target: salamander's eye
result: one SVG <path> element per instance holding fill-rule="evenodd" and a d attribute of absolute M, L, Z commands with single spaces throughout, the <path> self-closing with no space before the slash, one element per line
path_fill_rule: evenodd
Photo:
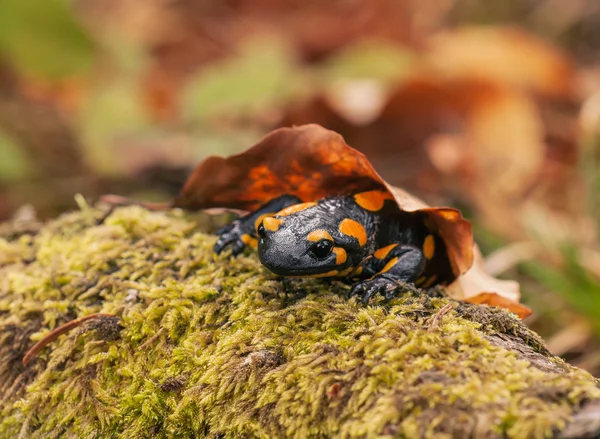
<path fill-rule="evenodd" d="M 259 237 L 264 238 L 266 234 L 265 229 L 265 228 L 262 222 L 261 222 L 257 229 L 257 233 Z"/>
<path fill-rule="evenodd" d="M 309 252 L 314 256 L 319 259 L 323 259 L 327 257 L 331 252 L 334 246 L 332 241 L 325 239 L 321 239 L 310 247 Z"/>

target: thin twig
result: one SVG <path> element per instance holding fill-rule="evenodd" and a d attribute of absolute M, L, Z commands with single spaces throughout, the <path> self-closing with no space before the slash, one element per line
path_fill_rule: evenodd
<path fill-rule="evenodd" d="M 449 312 L 450 310 L 454 308 L 455 304 L 454 302 L 450 302 L 443 307 L 433 316 L 428 325 L 428 329 L 429 331 L 437 329 L 441 320 L 443 316 Z"/>
<path fill-rule="evenodd" d="M 96 313 L 81 317 L 66 323 L 56 328 L 43 338 L 36 343 L 24 356 L 22 362 L 25 367 L 43 348 L 63 334 L 79 326 L 86 321 L 102 317 L 116 317 L 112 314 L 102 313 Z"/>
<path fill-rule="evenodd" d="M 159 330 L 146 341 L 136 349 L 139 351 L 143 350 L 161 335 L 164 331 L 164 327 L 161 327 Z"/>
<path fill-rule="evenodd" d="M 167 203 L 157 203 L 143 202 L 134 200 L 118 195 L 108 194 L 100 196 L 99 201 L 108 204 L 112 206 L 138 206 L 143 207 L 151 211 L 165 211 L 170 209 L 173 207 Z"/>

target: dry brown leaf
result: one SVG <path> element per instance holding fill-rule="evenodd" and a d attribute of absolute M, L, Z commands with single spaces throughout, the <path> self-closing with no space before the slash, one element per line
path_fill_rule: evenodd
<path fill-rule="evenodd" d="M 490 293 L 484 292 L 476 295 L 468 297 L 462 300 L 468 303 L 483 305 L 494 306 L 504 308 L 515 314 L 522 319 L 531 315 L 533 310 L 517 302 L 514 302 L 498 293 Z"/>
<path fill-rule="evenodd" d="M 490 275 L 485 271 L 483 258 L 476 243 L 473 248 L 474 259 L 472 267 L 452 284 L 447 287 L 446 291 L 453 298 L 471 303 L 483 304 L 505 308 L 523 318 L 531 315 L 532 311 L 527 307 L 519 303 L 520 297 L 520 290 L 518 282 L 511 280 L 504 280 L 498 279 Z"/>

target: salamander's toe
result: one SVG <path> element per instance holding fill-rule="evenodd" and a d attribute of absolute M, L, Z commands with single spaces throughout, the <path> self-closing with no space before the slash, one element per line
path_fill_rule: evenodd
<path fill-rule="evenodd" d="M 222 250 L 230 243 L 227 240 L 222 237 L 220 237 L 215 244 L 213 248 L 214 253 L 219 254 L 223 251 Z"/>
<path fill-rule="evenodd" d="M 218 239 L 213 248 L 213 250 L 216 254 L 220 254 L 226 247 L 231 246 L 232 254 L 236 255 L 242 252 L 245 246 L 245 245 L 241 238 L 245 233 L 241 226 L 243 225 L 239 220 L 235 220 L 230 224 L 223 227 L 217 231 Z"/>
<path fill-rule="evenodd" d="M 382 277 L 375 277 L 377 278 L 370 279 L 357 283 L 350 291 L 347 295 L 347 299 L 353 296 L 360 296 L 363 303 L 367 303 L 371 297 L 379 293 L 383 295 L 387 300 L 391 299 L 398 288 L 398 284 L 392 280 Z"/>
<path fill-rule="evenodd" d="M 384 296 L 387 301 L 391 300 L 395 296 L 396 290 L 396 288 L 394 288 L 394 289 L 386 291 L 384 295 Z"/>
<path fill-rule="evenodd" d="M 240 239 L 237 240 L 231 244 L 232 255 L 236 256 L 243 252 L 243 251 L 245 247 L 245 243 Z"/>
<path fill-rule="evenodd" d="M 350 299 L 354 296 L 362 296 L 364 284 L 363 282 L 360 282 L 356 284 L 346 293 L 346 299 Z"/>
<path fill-rule="evenodd" d="M 216 231 L 216 235 L 218 235 L 220 236 L 227 233 L 227 232 L 231 231 L 235 224 L 235 220 L 234 222 L 227 224 L 223 226 Z"/>

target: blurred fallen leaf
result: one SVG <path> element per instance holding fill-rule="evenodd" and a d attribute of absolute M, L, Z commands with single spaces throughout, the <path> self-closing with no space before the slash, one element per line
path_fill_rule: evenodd
<path fill-rule="evenodd" d="M 325 99 L 331 107 L 339 114 L 354 125 L 364 125 L 376 119 L 380 114 L 386 100 L 386 91 L 380 82 L 370 79 L 339 81 L 324 93 Z"/>
<path fill-rule="evenodd" d="M 494 306 L 504 308 L 515 314 L 522 319 L 532 315 L 532 310 L 524 305 L 514 302 L 498 293 L 480 293 L 476 295 L 468 297 L 462 300 L 468 303 L 483 305 Z"/>
<path fill-rule="evenodd" d="M 442 77 L 469 77 L 478 78 L 519 89 L 523 89 L 549 96 L 557 97 L 572 96 L 574 92 L 574 80 L 576 71 L 567 55 L 553 45 L 524 30 L 514 27 L 488 26 L 473 26 L 460 28 L 439 33 L 431 38 L 425 53 L 425 63 Z"/>
<path fill-rule="evenodd" d="M 519 202 L 537 184 L 540 171 L 545 159 L 544 133 L 539 114 L 528 96 L 505 85 L 474 78 L 450 79 L 446 80 L 422 75 L 418 78 L 407 80 L 391 91 L 379 116 L 359 129 L 326 99 L 317 98 L 303 107 L 299 105 L 292 108 L 281 123 L 288 124 L 301 124 L 316 120 L 342 133 L 361 151 L 367 154 L 374 165 L 388 182 L 421 193 L 455 197 L 470 203 L 484 220 L 489 221 L 493 229 L 512 237 L 523 238 L 524 231 L 515 214 Z"/>
<path fill-rule="evenodd" d="M 600 89 L 586 99 L 581 108 L 579 119 L 580 124 L 584 130 L 589 135 L 600 137 Z"/>
<path fill-rule="evenodd" d="M 474 255 L 473 264 L 469 270 L 460 277 L 452 284 L 447 287 L 448 294 L 455 299 L 477 304 L 483 304 L 505 308 L 523 318 L 531 315 L 532 310 L 525 306 L 519 303 L 520 297 L 520 291 L 518 282 L 510 280 L 503 280 L 493 277 L 484 270 L 484 260 L 478 247 L 475 243 L 473 250 Z"/>
<path fill-rule="evenodd" d="M 538 242 L 532 241 L 527 241 L 523 242 L 517 242 L 509 244 L 490 253 L 485 257 L 484 267 L 486 272 L 494 276 L 501 274 L 515 267 L 521 262 L 534 259 L 539 256 L 544 251 Z"/>
<path fill-rule="evenodd" d="M 587 343 L 592 336 L 591 327 L 584 319 L 571 323 L 571 324 L 552 336 L 547 342 L 548 349 L 555 355 L 564 356 L 567 352 Z"/>

